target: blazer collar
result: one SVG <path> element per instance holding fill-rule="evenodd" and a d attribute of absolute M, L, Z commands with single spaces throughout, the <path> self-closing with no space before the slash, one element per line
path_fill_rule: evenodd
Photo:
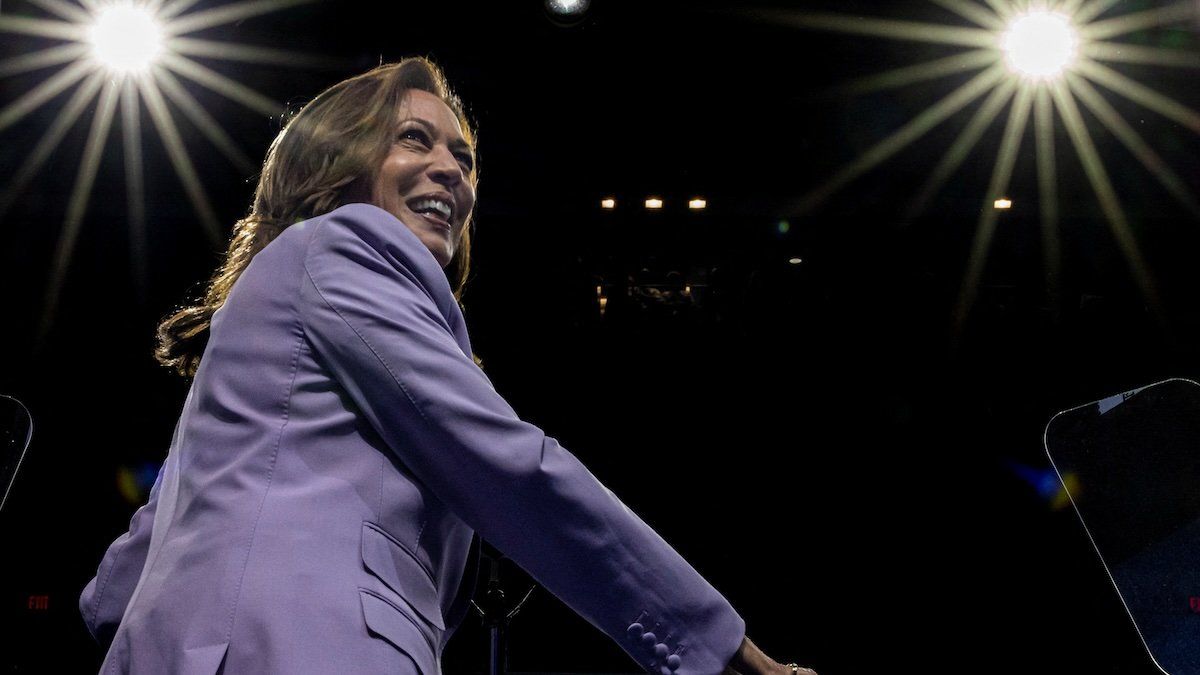
<path fill-rule="evenodd" d="M 366 208 L 380 218 L 390 219 L 395 225 L 388 230 L 397 233 L 392 241 L 399 247 L 405 261 L 410 263 L 410 270 L 431 297 L 450 328 L 453 335 L 460 348 L 469 359 L 473 355 L 464 318 L 460 306 L 454 296 L 445 272 L 433 254 L 412 230 L 390 212 L 371 204 L 362 203 L 355 205 Z"/>

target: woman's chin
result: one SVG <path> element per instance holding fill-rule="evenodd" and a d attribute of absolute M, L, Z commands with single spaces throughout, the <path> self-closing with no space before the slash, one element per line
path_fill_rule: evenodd
<path fill-rule="evenodd" d="M 453 256 L 453 248 L 443 240 L 431 244 L 427 244 L 427 246 L 434 257 L 442 268 L 447 267 L 451 261 Z"/>

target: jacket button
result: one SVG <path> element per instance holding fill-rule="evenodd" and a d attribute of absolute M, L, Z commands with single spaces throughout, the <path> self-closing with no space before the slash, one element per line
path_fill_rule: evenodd
<path fill-rule="evenodd" d="M 647 647 L 651 647 L 657 643 L 657 638 L 653 632 L 647 632 L 642 635 L 642 641 L 643 645 Z"/>
<path fill-rule="evenodd" d="M 677 654 L 673 654 L 668 656 L 666 660 L 666 664 L 671 671 L 674 671 L 678 669 L 681 663 L 681 658 Z"/>
<path fill-rule="evenodd" d="M 666 657 L 669 651 L 667 645 L 663 643 L 659 643 L 654 646 L 654 652 L 656 657 L 661 658 Z"/>
<path fill-rule="evenodd" d="M 644 632 L 644 627 L 639 623 L 635 622 L 628 627 L 627 631 L 629 636 L 635 640 L 640 639 Z"/>

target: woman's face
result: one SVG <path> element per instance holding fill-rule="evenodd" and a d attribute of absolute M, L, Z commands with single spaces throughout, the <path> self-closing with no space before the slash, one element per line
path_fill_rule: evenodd
<path fill-rule="evenodd" d="M 399 127 L 389 152 L 383 162 L 372 190 L 371 203 L 393 214 L 423 242 L 443 267 L 448 266 L 456 249 L 462 227 L 475 202 L 475 189 L 470 180 L 474 159 L 472 149 L 464 139 L 457 116 L 439 97 L 423 90 L 410 90 L 398 109 Z"/>

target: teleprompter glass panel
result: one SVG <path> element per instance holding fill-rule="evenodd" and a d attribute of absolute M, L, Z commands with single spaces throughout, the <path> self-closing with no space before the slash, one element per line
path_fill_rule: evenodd
<path fill-rule="evenodd" d="M 1045 449 L 1146 647 L 1157 666 L 1170 675 L 1200 675 L 1200 403 L 1200 383 L 1173 378 L 1061 412 L 1052 418 L 1045 431 Z"/>
<path fill-rule="evenodd" d="M 0 394 L 0 510 L 6 501 L 14 479 L 32 435 L 32 420 L 27 408 L 17 400 Z"/>

